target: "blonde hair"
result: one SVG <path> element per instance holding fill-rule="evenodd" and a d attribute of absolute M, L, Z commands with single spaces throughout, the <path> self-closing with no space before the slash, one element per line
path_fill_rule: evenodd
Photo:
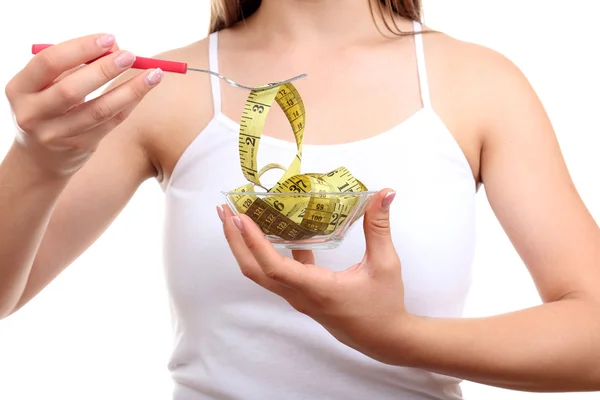
<path fill-rule="evenodd" d="M 258 9 L 262 0 L 211 0 L 211 16 L 210 20 L 209 33 L 212 33 L 227 28 L 248 17 Z M 379 12 L 383 18 L 385 27 L 391 32 L 397 35 L 409 35 L 413 32 L 402 32 L 399 28 L 394 17 L 396 15 L 415 21 L 422 22 L 422 0 L 364 0 L 369 2 L 372 17 L 374 18 L 373 2 L 376 4 Z"/>

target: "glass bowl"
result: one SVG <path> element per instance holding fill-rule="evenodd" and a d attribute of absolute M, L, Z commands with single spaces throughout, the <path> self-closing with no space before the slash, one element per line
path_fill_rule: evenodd
<path fill-rule="evenodd" d="M 338 247 L 343 241 L 345 236 L 354 223 L 363 216 L 371 200 L 377 192 L 373 191 L 351 192 L 260 192 L 228 191 L 223 193 L 227 203 L 232 210 L 234 214 L 247 214 L 261 229 L 267 238 L 276 248 L 313 250 L 320 249 L 332 249 Z"/>

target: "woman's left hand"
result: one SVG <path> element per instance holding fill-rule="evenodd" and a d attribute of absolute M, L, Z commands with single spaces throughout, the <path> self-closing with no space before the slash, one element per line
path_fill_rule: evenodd
<path fill-rule="evenodd" d="M 261 286 L 282 297 L 295 309 L 309 316 L 319 323 L 341 342 L 381 362 L 393 363 L 399 360 L 388 351 L 397 347 L 409 325 L 411 318 L 404 305 L 404 294 L 400 260 L 392 242 L 390 231 L 389 207 L 396 193 L 390 190 L 382 190 L 374 198 L 364 217 L 364 233 L 366 241 L 366 250 L 362 261 L 341 272 L 335 272 L 314 264 L 314 255 L 310 250 L 292 251 L 293 259 L 280 255 L 256 224 L 246 215 L 235 216 L 227 206 L 216 209 L 223 221 L 225 236 L 243 274 Z"/>

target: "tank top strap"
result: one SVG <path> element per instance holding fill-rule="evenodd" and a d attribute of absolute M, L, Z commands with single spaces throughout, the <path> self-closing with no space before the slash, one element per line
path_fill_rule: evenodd
<path fill-rule="evenodd" d="M 422 28 L 422 24 L 417 21 L 413 21 L 413 28 L 416 33 L 414 37 L 415 41 L 416 55 L 421 96 L 423 105 L 426 108 L 431 108 L 431 103 L 430 94 L 428 80 L 426 66 L 425 55 L 423 39 Z"/>
<path fill-rule="evenodd" d="M 214 72 L 219 73 L 218 62 L 218 32 L 214 32 L 209 35 L 209 69 Z M 214 115 L 221 113 L 221 94 L 220 83 L 219 78 L 213 75 L 210 74 L 212 94 Z"/>

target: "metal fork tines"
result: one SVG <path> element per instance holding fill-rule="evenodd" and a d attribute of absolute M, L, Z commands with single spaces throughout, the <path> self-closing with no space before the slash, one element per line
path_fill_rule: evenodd
<path fill-rule="evenodd" d="M 301 79 L 307 77 L 307 74 L 302 74 L 283 81 L 271 83 L 265 85 L 260 87 L 253 87 L 240 84 L 228 78 L 213 71 L 194 68 L 189 68 L 188 66 L 187 70 L 197 72 L 201 72 L 210 74 L 224 80 L 232 86 L 253 91 L 259 91 L 269 89 L 283 84 Z"/>

